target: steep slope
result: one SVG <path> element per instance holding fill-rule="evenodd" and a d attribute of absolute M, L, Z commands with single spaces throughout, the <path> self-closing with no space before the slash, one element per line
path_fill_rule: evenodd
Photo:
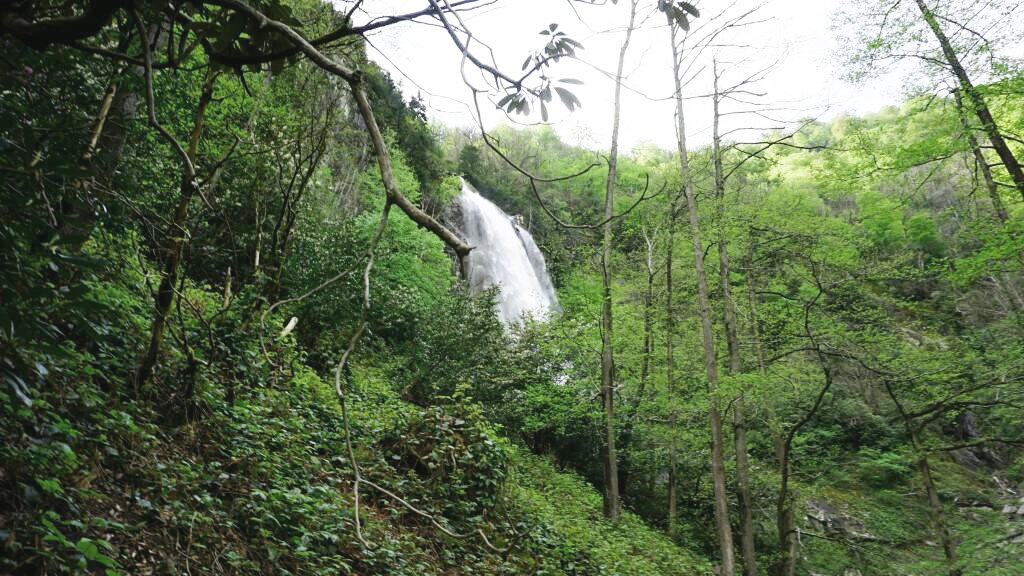
<path fill-rule="evenodd" d="M 305 366 L 292 337 L 265 342 L 265 352 L 254 338 L 238 340 L 232 354 L 250 359 L 216 380 L 207 371 L 195 383 L 194 407 L 183 414 L 170 401 L 112 393 L 101 371 L 105 350 L 66 353 L 49 361 L 50 383 L 31 392 L 31 399 L 0 393 L 3 472 L 0 476 L 0 571 L 13 573 L 200 574 L 461 574 L 692 575 L 708 573 L 705 564 L 629 514 L 614 527 L 601 519 L 601 497 L 585 482 L 508 443 L 483 417 L 480 407 L 467 400 L 451 399 L 446 405 L 417 406 L 402 400 L 393 373 L 398 352 L 384 348 L 364 355 L 353 367 L 348 388 L 352 453 L 346 443 L 346 423 L 334 386 Z M 115 283 L 92 286 L 90 299 L 102 303 L 109 327 L 123 326 L 128 340 L 139 338 L 144 297 L 139 289 Z M 191 287 L 185 295 L 197 307 L 216 307 L 220 295 Z M 357 507 L 351 454 L 357 459 L 363 479 Z M 267 327 L 276 334 L 284 320 L 270 317 Z M 261 373 L 261 357 L 277 368 Z M 201 359 L 209 350 L 193 349 Z"/>

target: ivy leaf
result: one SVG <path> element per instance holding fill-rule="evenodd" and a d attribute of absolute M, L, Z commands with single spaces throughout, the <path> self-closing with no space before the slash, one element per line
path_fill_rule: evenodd
<path fill-rule="evenodd" d="M 82 555 L 86 560 L 98 563 L 108 568 L 112 568 L 117 564 L 114 560 L 101 552 L 95 542 L 87 538 L 82 538 L 77 543 L 75 547 Z"/>

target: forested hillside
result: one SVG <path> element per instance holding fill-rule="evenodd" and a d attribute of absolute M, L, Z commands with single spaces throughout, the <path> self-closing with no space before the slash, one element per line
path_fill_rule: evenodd
<path fill-rule="evenodd" d="M 0 7 L 0 530 L 0 574 L 792 575 L 1024 575 L 1024 107 L 1018 2 L 845 2 L 835 21 L 846 79 L 862 83 L 889 65 L 905 76 L 906 95 L 870 114 L 828 114 L 772 104 L 761 83 L 777 65 L 744 69 L 756 47 L 737 41 L 772 8 L 760 3 L 568 1 L 577 20 L 506 32 L 524 46 L 507 68 L 472 28 L 492 2 L 428 0 L 404 4 L 311 0 L 77 1 L 12 2 Z M 442 124 L 373 42 L 380 31 L 436 26 L 438 49 L 454 50 L 474 122 L 469 128 Z M 623 103 L 650 37 L 665 55 L 675 147 L 619 139 L 642 112 Z M 571 143 L 556 121 L 598 101 L 610 102 L 611 115 L 593 129 L 612 138 Z M 592 42 L 613 42 L 618 61 L 600 63 L 605 84 L 585 83 L 562 72 Z M 509 320 L 507 298 L 526 272 L 550 295 L 516 294 L 530 314 Z M 617 26 L 586 40 L 573 33 L 611 18 Z M 505 121 L 489 126 L 481 108 L 501 110 Z"/>

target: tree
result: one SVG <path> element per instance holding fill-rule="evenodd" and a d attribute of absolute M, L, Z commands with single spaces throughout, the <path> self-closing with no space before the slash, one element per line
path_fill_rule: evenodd
<path fill-rule="evenodd" d="M 998 125 L 981 90 L 972 76 L 993 77 L 1007 67 L 998 58 L 997 50 L 1006 42 L 1015 42 L 1012 20 L 1002 15 L 1009 12 L 998 2 L 988 3 L 978 11 L 959 10 L 957 5 L 932 6 L 924 0 L 880 0 L 864 11 L 859 5 L 856 13 L 846 17 L 855 30 L 854 51 L 848 56 L 856 77 L 860 76 L 891 62 L 910 59 L 923 63 L 929 71 L 940 74 L 941 79 L 951 79 L 957 86 L 954 92 L 961 92 L 967 109 L 978 118 L 980 128 L 1024 201 L 1024 170 L 1008 143 L 1005 133 Z M 931 44 L 925 40 L 928 36 L 935 38 Z"/>
<path fill-rule="evenodd" d="M 337 21 L 333 29 L 314 39 L 308 39 L 296 30 L 302 23 L 292 15 L 291 8 L 274 2 L 249 4 L 241 0 L 213 0 L 180 6 L 152 7 L 144 11 L 119 0 L 91 0 L 78 15 L 64 16 L 58 6 L 43 5 L 30 10 L 24 4 L 5 6 L 0 12 L 0 33 L 8 34 L 41 51 L 56 45 L 72 45 L 75 49 L 144 68 L 150 122 L 158 134 L 179 152 L 183 168 L 179 201 L 166 233 L 164 268 L 157 294 L 150 342 L 135 375 L 136 388 L 142 387 L 150 377 L 159 355 L 167 314 L 173 302 L 181 252 L 189 232 L 185 227 L 192 198 L 203 195 L 195 166 L 195 154 L 216 77 L 225 68 L 240 72 L 247 67 L 258 69 L 267 63 L 274 72 L 301 56 L 328 73 L 346 82 L 365 126 L 377 158 L 388 203 L 443 240 L 461 262 L 471 249 L 455 234 L 403 195 L 396 185 L 387 146 L 378 125 L 366 89 L 366 75 L 353 63 L 342 63 L 322 51 L 380 28 L 430 15 L 441 18 L 457 46 L 469 53 L 447 21 L 446 14 L 457 16 L 460 8 L 478 0 L 441 4 L 431 0 L 428 9 L 390 16 L 362 26 L 352 26 L 351 17 L 361 2 L 356 2 Z M 208 68 L 209 89 L 199 101 L 194 126 L 186 148 L 159 124 L 152 87 L 156 70 L 181 68 L 185 58 L 194 58 L 201 54 L 203 67 Z M 558 39 L 551 55 L 518 78 L 513 78 L 470 55 L 472 62 L 507 84 L 513 95 L 539 96 L 540 90 L 526 85 L 531 75 L 579 44 L 563 36 Z M 138 43 L 142 55 L 134 56 L 126 51 L 133 46 L 130 36 L 125 36 L 114 51 L 99 42 L 89 43 L 122 16 L 130 17 L 144 41 Z M 150 30 L 159 30 L 164 22 L 184 22 L 183 27 L 171 27 L 170 38 L 157 37 L 155 41 L 169 47 L 166 61 L 154 62 L 148 34 Z M 196 20 L 210 21 L 212 26 L 193 26 Z M 96 122 L 101 133 L 103 122 Z"/>
<path fill-rule="evenodd" d="M 673 58 L 673 76 L 676 88 L 674 98 L 676 102 L 677 144 L 680 178 L 689 216 L 690 232 L 693 249 L 706 374 L 709 396 L 709 414 L 711 434 L 711 465 L 714 489 L 714 507 L 721 559 L 721 575 L 734 576 L 735 568 L 731 526 L 729 518 L 725 471 L 724 443 L 720 402 L 718 390 L 718 362 L 711 316 L 707 279 L 704 263 L 704 248 L 701 236 L 699 218 L 686 146 L 685 124 L 681 71 L 680 47 L 677 39 L 680 28 L 689 29 L 686 13 L 698 16 L 697 9 L 686 3 L 679 4 L 669 3 L 664 7 L 670 29 L 670 40 Z"/>
<path fill-rule="evenodd" d="M 604 222 L 602 232 L 602 277 L 603 281 L 602 316 L 601 392 L 605 413 L 605 480 L 604 511 L 606 518 L 617 519 L 620 514 L 618 467 L 615 444 L 616 437 L 615 410 L 614 360 L 612 347 L 613 327 L 613 310 L 611 290 L 612 282 L 612 222 L 614 215 L 614 194 L 617 183 L 618 152 L 622 82 L 626 55 L 635 25 L 638 0 L 632 0 L 630 6 L 630 16 L 624 41 L 620 48 L 616 75 L 612 135 L 608 163 L 604 205 Z"/>
<path fill-rule="evenodd" d="M 186 239 L 189 235 L 187 220 L 189 207 L 200 186 L 195 166 L 207 108 L 212 101 L 215 82 L 219 72 L 211 67 L 208 71 L 196 109 L 193 127 L 186 148 L 176 141 L 160 124 L 156 115 L 156 106 L 153 88 L 152 65 L 148 42 L 141 42 L 146 64 L 146 94 L 149 122 L 181 153 L 183 170 L 177 204 L 165 234 L 164 259 L 164 269 L 155 297 L 155 308 L 148 347 L 136 371 L 134 386 L 137 394 L 148 381 L 157 362 L 170 309 L 173 302 L 178 281 L 179 265 Z M 139 38 L 147 38 L 148 34 L 139 19 Z"/>
<path fill-rule="evenodd" d="M 717 249 L 719 258 L 719 270 L 723 317 L 728 353 L 728 375 L 737 377 L 743 370 L 738 333 L 736 307 L 733 300 L 730 276 L 728 225 L 726 219 L 726 205 L 725 192 L 727 176 L 723 167 L 722 137 L 720 133 L 721 103 L 734 90 L 740 89 L 746 82 L 720 92 L 718 63 L 716 58 L 713 62 L 713 114 L 712 157 L 715 199 L 717 205 L 718 227 Z M 742 521 L 742 547 L 744 563 L 744 575 L 757 576 L 757 562 L 754 538 L 753 507 L 750 484 L 745 413 L 745 392 L 741 389 L 733 402 L 733 427 L 739 497 Z"/>

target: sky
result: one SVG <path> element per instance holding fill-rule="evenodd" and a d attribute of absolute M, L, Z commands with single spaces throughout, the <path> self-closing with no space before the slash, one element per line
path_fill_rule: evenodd
<path fill-rule="evenodd" d="M 711 56 L 719 61 L 725 86 L 770 67 L 763 80 L 748 87 L 756 104 L 723 103 L 722 131 L 735 141 L 756 140 L 763 129 L 784 127 L 809 116 L 828 120 L 842 114 L 866 114 L 900 102 L 904 95 L 899 77 L 885 75 L 858 86 L 844 82 L 838 35 L 832 25 L 841 0 L 737 0 L 694 3 L 704 12 L 692 25 L 695 39 L 700 25 L 721 14 L 725 20 L 758 7 L 746 20 L 749 24 L 717 39 L 720 47 L 703 51 L 692 68 L 699 72 L 684 89 L 688 143 L 699 146 L 710 141 L 712 119 L 711 100 L 701 96 L 712 92 Z M 492 4 L 461 14 L 476 40 L 471 45 L 473 53 L 515 76 L 530 50 L 539 50 L 546 40 L 539 32 L 553 23 L 585 47 L 578 54 L 580 61 L 562 60 L 548 72 L 551 77 L 580 79 L 584 85 L 570 86 L 583 105 L 572 114 L 557 104 L 551 107 L 550 123 L 564 141 L 593 148 L 607 148 L 611 138 L 614 84 L 612 80 L 629 15 L 628 0 L 596 6 L 562 0 L 495 0 Z M 408 96 L 421 95 L 432 120 L 452 126 L 473 127 L 472 92 L 466 82 L 485 89 L 488 81 L 470 65 L 462 66 L 462 54 L 435 20 L 427 19 L 390 26 L 370 35 L 369 56 L 390 72 Z M 650 15 L 633 35 L 625 63 L 620 144 L 625 150 L 652 144 L 665 149 L 675 149 L 674 103 L 668 28 L 662 15 L 654 13 L 655 0 L 641 0 L 641 17 Z M 426 6 L 426 0 L 366 0 L 363 21 L 377 16 L 416 11 Z M 483 124 L 489 129 L 501 123 L 538 124 L 541 115 L 508 117 L 493 106 L 502 95 L 493 91 L 481 104 Z M 762 116 L 749 113 L 756 105 Z"/>

